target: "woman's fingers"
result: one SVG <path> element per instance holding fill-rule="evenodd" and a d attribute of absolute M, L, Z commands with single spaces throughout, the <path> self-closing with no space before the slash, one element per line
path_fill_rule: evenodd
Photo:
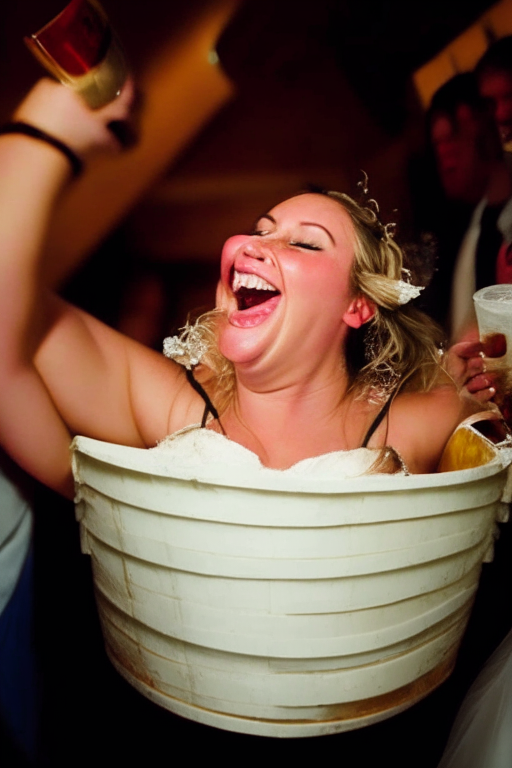
<path fill-rule="evenodd" d="M 464 387 L 469 379 L 479 374 L 484 372 L 484 363 L 481 352 L 482 346 L 479 342 L 461 342 L 452 346 L 446 353 L 444 363 L 446 371 L 460 388 Z"/>
<path fill-rule="evenodd" d="M 468 360 L 475 357 L 481 357 L 483 350 L 483 344 L 479 341 L 463 341 L 453 345 L 448 351 L 449 354 L 453 354 L 463 360 Z"/>
<path fill-rule="evenodd" d="M 468 379 L 466 386 L 467 390 L 472 394 L 476 395 L 478 392 L 483 391 L 489 389 L 493 389 L 493 395 L 495 392 L 494 383 L 495 385 L 494 377 L 490 374 L 482 373 L 472 377 Z"/>
<path fill-rule="evenodd" d="M 103 115 L 106 122 L 125 120 L 129 117 L 135 97 L 135 85 L 132 77 L 130 75 L 125 82 L 118 96 L 96 112 Z"/>
<path fill-rule="evenodd" d="M 492 387 L 486 388 L 478 391 L 472 394 L 473 398 L 482 403 L 486 403 L 492 400 L 496 393 L 496 390 Z"/>
<path fill-rule="evenodd" d="M 482 403 L 487 402 L 496 395 L 496 382 L 494 374 L 486 369 L 491 365 L 491 360 L 503 356 L 506 352 L 506 337 L 502 334 L 493 334 L 484 342 L 473 340 L 460 342 L 452 346 L 446 353 L 446 369 L 459 387 L 464 388 L 475 398 Z"/>
<path fill-rule="evenodd" d="M 133 121 L 130 120 L 135 102 L 135 86 L 132 78 L 128 77 L 119 94 L 113 101 L 106 105 L 98 111 L 98 117 L 101 117 L 108 130 L 108 134 L 106 137 L 107 145 L 113 150 L 134 145 L 136 137 L 136 132 L 133 125 Z"/>
<path fill-rule="evenodd" d="M 478 374 L 482 374 L 486 372 L 487 368 L 484 358 L 481 355 L 476 357 L 472 357 L 467 360 L 466 367 L 466 375 L 468 379 L 477 376 Z"/>
<path fill-rule="evenodd" d="M 45 77 L 34 86 L 15 113 L 14 119 L 26 122 L 44 131 L 68 145 L 73 151 L 82 156 L 87 156 L 99 150 L 119 150 L 120 144 L 113 132 L 109 130 L 109 123 L 128 120 L 134 96 L 134 82 L 129 78 L 123 87 L 118 97 L 112 102 L 97 110 L 90 109 L 77 93 L 71 89 Z"/>

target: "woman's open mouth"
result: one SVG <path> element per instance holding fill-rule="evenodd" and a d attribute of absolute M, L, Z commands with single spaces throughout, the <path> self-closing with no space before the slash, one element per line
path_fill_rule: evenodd
<path fill-rule="evenodd" d="M 232 290 L 237 302 L 239 311 L 244 311 L 253 307 L 261 304 L 276 296 L 281 294 L 274 286 L 264 279 L 252 273 L 244 273 L 233 270 L 232 285 Z"/>
<path fill-rule="evenodd" d="M 277 288 L 263 278 L 251 273 L 239 272 L 233 269 L 231 281 L 231 288 L 237 302 L 237 310 L 230 317 L 231 322 L 236 325 L 242 327 L 257 325 L 268 317 L 278 304 L 281 293 Z"/>

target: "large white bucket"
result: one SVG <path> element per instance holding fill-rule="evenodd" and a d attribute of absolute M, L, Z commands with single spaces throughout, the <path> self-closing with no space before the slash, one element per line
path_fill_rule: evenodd
<path fill-rule="evenodd" d="M 451 671 L 472 604 L 483 560 L 492 548 L 495 522 L 500 513 L 506 463 L 498 454 L 485 466 L 433 475 L 394 476 L 378 475 L 346 480 L 315 481 L 281 476 L 257 488 L 249 471 L 204 467 L 199 471 L 176 467 L 169 472 L 159 451 L 143 451 L 77 437 L 74 458 L 77 487 L 77 515 L 81 525 L 83 550 L 91 555 L 98 604 L 108 655 L 119 672 L 143 694 L 175 713 L 206 724 L 244 733 L 288 737 L 322 735 L 356 728 L 387 717 L 412 705 L 444 680 Z"/>

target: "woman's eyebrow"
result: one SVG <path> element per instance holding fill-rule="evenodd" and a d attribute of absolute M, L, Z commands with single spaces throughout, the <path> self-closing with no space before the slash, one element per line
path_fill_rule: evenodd
<path fill-rule="evenodd" d="M 305 222 L 300 222 L 300 226 L 313 226 L 321 229 L 327 234 L 333 245 L 337 245 L 332 235 L 328 229 L 322 225 L 314 222 L 303 221 Z M 268 213 L 260 215 L 256 221 L 258 222 L 265 219 L 271 222 L 272 224 L 277 225 L 276 221 L 272 215 Z"/>
<path fill-rule="evenodd" d="M 308 226 L 313 226 L 321 229 L 327 234 L 331 241 L 333 245 L 336 245 L 335 241 L 332 235 L 328 229 L 322 225 L 319 224 L 314 222 L 300 222 L 301 225 Z"/>

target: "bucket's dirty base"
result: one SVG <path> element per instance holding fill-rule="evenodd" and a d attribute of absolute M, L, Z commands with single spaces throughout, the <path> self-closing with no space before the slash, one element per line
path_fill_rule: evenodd
<path fill-rule="evenodd" d="M 149 700 L 175 714 L 198 723 L 233 732 L 251 735 L 279 738 L 301 738 L 325 736 L 358 729 L 385 720 L 406 710 L 424 698 L 445 681 L 451 673 L 455 664 L 457 648 L 449 659 L 412 683 L 388 694 L 353 704 L 355 709 L 364 707 L 367 713 L 356 717 L 313 721 L 277 721 L 245 718 L 206 709 L 165 694 L 148 685 L 134 675 L 118 661 L 107 645 L 106 652 L 113 666 L 124 679 Z M 385 707 L 385 699 L 389 700 L 389 706 Z"/>

